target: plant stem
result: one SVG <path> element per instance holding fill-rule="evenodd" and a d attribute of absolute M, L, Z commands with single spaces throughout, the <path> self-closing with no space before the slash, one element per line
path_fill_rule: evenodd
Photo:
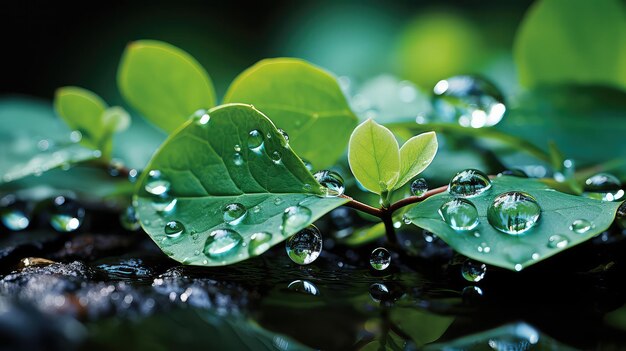
<path fill-rule="evenodd" d="M 424 195 L 417 197 L 419 196 L 413 196 L 405 198 L 394 203 L 389 207 L 388 212 L 392 213 L 397 210 L 407 205 L 415 203 L 420 202 L 432 196 L 446 191 L 448 186 L 443 186 L 427 191 Z"/>
<path fill-rule="evenodd" d="M 346 195 L 341 195 L 342 198 L 345 198 L 349 200 L 345 205 L 346 206 L 366 213 L 382 219 L 383 214 L 383 210 L 381 209 L 376 208 L 355 200 L 352 198 Z"/>
<path fill-rule="evenodd" d="M 381 218 L 384 224 L 386 233 L 386 236 L 389 243 L 394 245 L 397 244 L 397 238 L 393 224 L 392 213 L 391 211 L 383 211 L 383 214 Z"/>

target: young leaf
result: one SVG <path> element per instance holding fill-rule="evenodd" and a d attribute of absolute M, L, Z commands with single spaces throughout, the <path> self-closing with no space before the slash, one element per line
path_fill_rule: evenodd
<path fill-rule="evenodd" d="M 437 151 L 438 145 L 436 135 L 434 132 L 428 132 L 413 137 L 404 143 L 404 144 L 400 149 L 400 173 L 398 182 L 395 184 L 394 189 L 398 189 L 415 177 L 428 167 L 434 158 Z"/>
<path fill-rule="evenodd" d="M 520 270 L 578 244 L 590 239 L 607 228 L 611 224 L 620 203 L 599 201 L 577 196 L 569 195 L 552 190 L 542 183 L 532 179 L 502 176 L 494 179 L 491 188 L 481 195 L 468 199 L 477 207 L 479 218 L 479 225 L 470 232 L 456 231 L 443 221 L 438 211 L 441 206 L 453 198 L 449 193 L 442 193 L 431 197 L 411 208 L 406 215 L 415 225 L 433 232 L 458 252 L 475 260 L 512 270 Z M 496 196 L 508 191 L 523 191 L 534 197 L 541 208 L 541 212 L 538 222 L 527 232 L 520 235 L 509 235 L 496 230 L 487 220 L 487 210 Z M 569 228 L 576 220 L 585 220 L 592 224 L 590 228 L 579 233 Z"/>
<path fill-rule="evenodd" d="M 520 76 L 520 81 L 527 86 L 537 86 L 548 83 L 577 83 L 617 85 L 626 88 L 626 29 L 626 9 L 620 0 L 599 0 L 595 1 L 577 0 L 545 0 L 534 3 L 520 26 L 515 43 L 514 54 Z"/>
<path fill-rule="evenodd" d="M 224 98 L 224 103 L 247 103 L 252 104 L 266 115 L 279 127 L 283 129 L 289 134 L 292 147 L 302 158 L 312 163 L 317 170 L 333 165 L 343 153 L 351 132 L 357 123 L 357 119 L 351 110 L 335 78 L 327 72 L 302 60 L 288 58 L 265 59 L 246 70 L 233 81 Z"/>
<path fill-rule="evenodd" d="M 354 129 L 349 141 L 348 158 L 350 167 L 356 179 L 368 190 L 377 194 L 392 190 L 394 186 L 398 181 L 400 168 L 400 155 L 398 143 L 392 132 L 385 127 L 374 122 L 371 118 L 364 122 Z"/>
<path fill-rule="evenodd" d="M 71 129 L 79 131 L 82 135 L 81 142 L 91 148 L 98 149 L 105 133 L 103 127 L 102 116 L 108 106 L 99 96 L 92 92 L 82 88 L 69 86 L 57 89 L 55 95 L 54 106 L 57 113 L 67 124 Z"/>
<path fill-rule="evenodd" d="M 211 81 L 205 70 L 192 56 L 180 49 L 166 43 L 152 40 L 143 40 L 130 43 L 123 54 L 118 73 L 118 85 L 121 93 L 127 102 L 136 109 L 147 119 L 152 123 L 167 132 L 172 132 L 181 125 L 198 109 L 211 107 L 215 105 L 215 92 Z"/>
<path fill-rule="evenodd" d="M 143 227 L 160 248 L 174 259 L 185 264 L 211 266 L 231 264 L 259 254 L 264 250 L 279 243 L 333 209 L 346 202 L 344 198 L 321 196 L 320 186 L 269 119 L 250 105 L 230 104 L 217 107 L 208 112 L 209 118 L 204 117 L 186 122 L 184 126 L 169 137 L 152 158 L 143 177 L 140 181 L 136 196 L 138 214 Z M 166 201 L 170 210 L 159 212 L 157 204 L 163 204 L 163 196 L 156 197 L 146 191 L 150 170 L 158 170 L 169 183 Z M 231 235 L 231 246 L 223 247 L 222 254 L 211 243 L 211 232 L 228 228 L 236 233 Z M 226 224 L 223 209 L 230 204 L 240 204 L 247 210 L 238 224 Z M 165 225 L 171 221 L 179 221 L 184 227 L 183 233 L 174 238 L 166 236 Z M 283 225 L 285 209 L 296 206 L 301 216 L 291 225 Z M 254 234 L 260 232 L 270 233 L 271 238 L 260 246 L 252 242 Z"/>

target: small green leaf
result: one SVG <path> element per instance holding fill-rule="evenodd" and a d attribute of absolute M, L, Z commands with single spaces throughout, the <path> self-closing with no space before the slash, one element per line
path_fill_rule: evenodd
<path fill-rule="evenodd" d="M 130 116 L 126 110 L 119 106 L 113 106 L 104 111 L 102 118 L 102 122 L 105 130 L 110 134 L 125 131 L 130 125 L 131 120 Z"/>
<path fill-rule="evenodd" d="M 349 142 L 348 157 L 350 167 L 356 179 L 368 190 L 377 194 L 384 192 L 390 191 L 398 181 L 400 169 L 400 155 L 398 143 L 393 134 L 390 130 L 370 119 L 357 126 L 353 132 Z"/>
<path fill-rule="evenodd" d="M 549 83 L 583 83 L 616 85 L 626 89 L 626 13 L 626 9 L 620 0 L 599 0 L 595 1 L 579 0 L 544 0 L 534 3 L 520 26 L 515 43 L 514 53 L 521 81 L 524 85 L 533 86 Z"/>
<path fill-rule="evenodd" d="M 321 197 L 320 186 L 269 119 L 249 105 L 229 104 L 217 107 L 209 111 L 210 119 L 204 125 L 198 120 L 191 120 L 169 137 L 156 153 L 148 165 L 146 170 L 157 170 L 170 182 L 169 196 L 177 201 L 171 212 L 160 212 L 153 206 L 155 198 L 144 189 L 149 180 L 147 171 L 139 182 L 136 198 L 138 204 L 137 211 L 143 227 L 160 248 L 174 259 L 185 264 L 209 266 L 216 266 L 235 263 L 261 252 L 250 253 L 250 241 L 253 233 L 266 232 L 272 235 L 267 247 L 276 245 L 328 212 L 346 202 L 345 198 Z M 236 231 L 241 238 L 241 243 L 220 256 L 203 253 L 211 232 L 219 229 L 230 229 Z M 241 222 L 235 225 L 225 223 L 223 210 L 226 205 L 235 203 L 243 205 L 247 211 Z M 303 213 L 307 213 L 299 223 L 281 228 L 285 209 L 292 206 L 306 207 Z M 184 226 L 183 234 L 174 239 L 166 236 L 164 230 L 166 223 L 176 220 Z"/>
<path fill-rule="evenodd" d="M 327 72 L 302 60 L 288 58 L 265 59 L 246 70 L 233 81 L 224 98 L 224 103 L 247 103 L 252 104 L 266 115 L 280 128 L 284 129 L 289 135 L 292 146 L 299 156 L 312 163 L 317 170 L 332 166 L 343 153 L 351 132 L 357 123 L 357 119 L 351 110 L 335 78 Z"/>
<path fill-rule="evenodd" d="M 96 94 L 88 90 L 77 87 L 63 87 L 56 91 L 54 103 L 55 109 L 57 113 L 67 124 L 71 129 L 80 131 L 82 135 L 82 143 L 91 148 L 98 149 L 103 140 L 105 133 L 103 126 L 102 116 L 107 108 L 107 104 Z"/>
<path fill-rule="evenodd" d="M 454 198 L 446 192 L 431 197 L 411 208 L 406 215 L 415 225 L 433 232 L 458 252 L 475 260 L 512 270 L 518 270 L 531 265 L 590 239 L 610 226 L 620 203 L 599 201 L 557 192 L 537 180 L 504 176 L 493 179 L 491 189 L 480 195 L 469 199 L 477 208 L 480 222 L 474 230 L 467 232 L 455 231 L 441 219 L 438 210 L 446 202 Z M 497 195 L 511 191 L 523 191 L 534 197 L 542 209 L 538 223 L 527 232 L 520 235 L 511 235 L 502 233 L 491 226 L 487 219 L 487 209 Z M 587 220 L 593 225 L 590 229 L 582 233 L 573 232 L 570 227 L 575 220 Z M 561 235 L 567 241 L 557 245 L 549 245 L 550 237 L 555 235 Z"/>
<path fill-rule="evenodd" d="M 413 137 L 406 142 L 400 149 L 400 174 L 398 182 L 395 184 L 394 189 L 398 189 L 415 177 L 428 167 L 433 160 L 436 154 L 438 146 L 436 135 L 434 132 L 428 132 Z"/>
<path fill-rule="evenodd" d="M 211 81 L 205 70 L 192 56 L 180 49 L 166 43 L 152 40 L 142 40 L 130 43 L 123 55 L 118 72 L 118 85 L 121 93 L 127 102 L 136 109 L 147 119 L 152 123 L 167 132 L 172 132 L 185 122 L 196 110 L 203 108 L 209 108 L 215 105 L 215 92 Z"/>
<path fill-rule="evenodd" d="M 414 308 L 402 308 L 398 307 L 391 310 L 390 317 L 391 322 L 406 334 L 409 335 L 417 347 L 421 347 L 425 344 L 433 342 L 440 338 L 450 326 L 455 319 L 455 317 L 438 315 L 430 313 Z"/>

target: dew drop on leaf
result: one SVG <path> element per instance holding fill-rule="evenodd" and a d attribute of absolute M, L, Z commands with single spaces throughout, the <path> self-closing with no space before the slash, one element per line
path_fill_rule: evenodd
<path fill-rule="evenodd" d="M 286 252 L 290 259 L 295 263 L 301 265 L 306 265 L 315 261 L 322 251 L 322 236 L 318 228 L 314 225 L 310 225 L 289 238 L 286 243 Z"/>
<path fill-rule="evenodd" d="M 177 203 L 177 199 L 165 193 L 158 196 L 154 196 L 151 200 L 151 204 L 154 209 L 158 212 L 169 212 L 173 211 Z"/>
<path fill-rule="evenodd" d="M 307 224 L 311 218 L 312 214 L 311 210 L 306 207 L 297 205 L 289 207 L 284 211 L 282 219 L 282 228 L 283 234 L 287 234 L 296 230 Z"/>
<path fill-rule="evenodd" d="M 225 206 L 222 210 L 223 214 L 223 220 L 227 223 L 231 225 L 238 225 L 244 219 L 247 214 L 247 208 L 243 205 L 239 203 L 230 203 Z"/>
<path fill-rule="evenodd" d="M 593 224 L 589 221 L 585 219 L 578 219 L 574 221 L 573 221 L 569 228 L 572 231 L 579 234 L 583 234 L 589 231 L 593 226 Z"/>
<path fill-rule="evenodd" d="M 477 196 L 491 188 L 491 182 L 488 176 L 479 170 L 473 169 L 466 169 L 456 174 L 451 180 L 448 187 L 448 191 L 452 196 L 467 198 Z"/>
<path fill-rule="evenodd" d="M 337 172 L 326 170 L 322 170 L 314 173 L 313 176 L 316 180 L 316 181 L 322 185 L 322 190 L 327 197 L 336 197 L 341 195 L 345 192 L 344 182 L 343 178 Z"/>
<path fill-rule="evenodd" d="M 233 156 L 233 163 L 238 166 L 242 165 L 244 163 L 242 155 L 238 152 L 235 152 Z"/>
<path fill-rule="evenodd" d="M 475 228 L 479 223 L 478 213 L 476 207 L 469 201 L 461 198 L 451 200 L 443 204 L 438 211 L 442 219 L 453 229 L 459 231 L 466 231 Z"/>
<path fill-rule="evenodd" d="M 271 246 L 272 234 L 265 232 L 258 232 L 251 235 L 250 238 L 248 250 L 251 256 L 255 256 L 259 255 L 268 250 Z"/>
<path fill-rule="evenodd" d="M 487 217 L 490 224 L 496 229 L 506 234 L 517 235 L 521 234 L 529 230 L 538 222 L 541 212 L 540 206 L 532 196 L 523 192 L 514 191 L 500 194 L 493 201 L 487 211 Z"/>
<path fill-rule="evenodd" d="M 170 182 L 160 171 L 156 170 L 150 170 L 148 176 L 148 178 L 144 187 L 147 192 L 153 195 L 159 196 L 164 194 L 168 192 L 170 188 Z"/>
<path fill-rule="evenodd" d="M 271 153 L 270 157 L 275 164 L 279 164 L 281 163 L 282 155 L 280 152 L 276 150 Z"/>
<path fill-rule="evenodd" d="M 277 129 L 285 141 L 285 147 L 287 147 L 289 143 L 289 135 L 283 129 L 279 128 Z"/>
<path fill-rule="evenodd" d="M 374 269 L 379 271 L 384 270 L 390 266 L 391 260 L 391 255 L 388 250 L 382 247 L 378 247 L 371 252 L 370 259 L 370 264 Z"/>
<path fill-rule="evenodd" d="M 177 238 L 183 233 L 185 229 L 184 225 L 180 222 L 175 220 L 173 220 L 166 223 L 164 228 L 164 232 L 167 237 L 172 239 Z"/>
<path fill-rule="evenodd" d="M 257 130 L 253 130 L 249 132 L 248 137 L 247 144 L 249 149 L 253 151 L 258 153 L 263 147 L 264 143 L 264 139 L 262 133 Z"/>
<path fill-rule="evenodd" d="M 618 178 L 611 174 L 605 173 L 600 173 L 588 178 L 585 182 L 583 196 L 593 199 L 605 201 L 618 201 L 624 197 L 624 193 L 621 182 Z"/>
<path fill-rule="evenodd" d="M 567 246 L 569 242 L 569 241 L 566 236 L 561 235 L 557 234 L 549 237 L 548 243 L 548 247 L 551 248 L 563 248 Z"/>
<path fill-rule="evenodd" d="M 240 234 L 233 230 L 229 229 L 218 229 L 211 232 L 205 243 L 203 253 L 210 258 L 218 258 L 227 255 L 233 254 L 241 244 L 243 240 Z"/>

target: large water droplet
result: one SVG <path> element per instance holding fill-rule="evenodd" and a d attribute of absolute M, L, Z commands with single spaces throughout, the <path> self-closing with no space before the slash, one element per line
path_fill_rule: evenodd
<path fill-rule="evenodd" d="M 151 170 L 148 175 L 148 178 L 144 187 L 147 192 L 153 195 L 158 195 L 156 196 L 162 195 L 168 192 L 170 188 L 170 182 L 160 171 L 156 170 Z"/>
<path fill-rule="evenodd" d="M 496 229 L 504 233 L 515 235 L 521 234 L 532 228 L 537 222 L 540 216 L 541 210 L 540 206 L 532 196 L 523 192 L 514 191 L 504 193 L 497 196 L 487 210 L 487 215 L 489 223 Z"/>
<path fill-rule="evenodd" d="M 390 265 L 391 261 L 391 256 L 388 250 L 382 247 L 378 247 L 372 251 L 370 258 L 370 264 L 374 269 L 379 271 L 384 270 Z"/>
<path fill-rule="evenodd" d="M 316 181 L 322 185 L 322 190 L 327 197 L 334 197 L 339 196 L 343 194 L 345 189 L 344 185 L 344 181 L 342 177 L 336 172 L 327 170 L 323 170 L 314 173 L 313 176 L 316 180 Z"/>
<path fill-rule="evenodd" d="M 549 237 L 548 243 L 548 247 L 553 248 L 563 248 L 567 246 L 569 242 L 568 238 L 562 235 L 557 234 Z"/>
<path fill-rule="evenodd" d="M 585 182 L 583 196 L 597 200 L 608 201 L 617 201 L 624 197 L 624 191 L 621 189 L 622 185 L 620 180 L 616 177 L 607 173 L 600 173 L 588 178 Z"/>
<path fill-rule="evenodd" d="M 167 237 L 172 239 L 177 238 L 183 233 L 185 229 L 184 225 L 180 222 L 175 220 L 173 220 L 166 223 L 164 228 L 164 232 Z"/>
<path fill-rule="evenodd" d="M 84 208 L 76 201 L 63 196 L 59 196 L 54 199 L 50 217 L 50 223 L 53 228 L 61 232 L 71 232 L 77 230 L 82 224 L 84 218 L 85 212 Z"/>
<path fill-rule="evenodd" d="M 224 206 L 223 211 L 223 220 L 227 223 L 231 225 L 238 225 L 244 219 L 247 214 L 247 210 L 245 206 L 239 203 L 231 203 Z"/>
<path fill-rule="evenodd" d="M 298 229 L 307 224 L 310 219 L 311 219 L 312 213 L 310 209 L 306 207 L 302 206 L 293 206 L 286 208 L 283 214 L 282 223 L 282 228 L 283 234 L 288 234 Z"/>
<path fill-rule="evenodd" d="M 486 174 L 476 169 L 467 169 L 456 174 L 451 180 L 448 187 L 449 193 L 454 196 L 467 198 L 477 196 L 491 188 L 491 182 Z"/>
<path fill-rule="evenodd" d="M 233 230 L 229 229 L 219 229 L 211 232 L 205 243 L 203 253 L 208 257 L 213 258 L 217 258 L 234 253 L 241 244 L 243 240 L 240 234 Z"/>
<path fill-rule="evenodd" d="M 249 132 L 247 144 L 249 149 L 255 152 L 259 152 L 263 148 L 264 142 L 263 134 L 257 130 L 253 130 Z"/>
<path fill-rule="evenodd" d="M 120 225 L 127 230 L 132 231 L 136 231 L 141 227 L 134 206 L 130 205 L 120 214 Z"/>
<path fill-rule="evenodd" d="M 0 199 L 0 217 L 3 223 L 9 230 L 16 231 L 26 229 L 30 223 L 30 218 L 26 203 L 17 199 L 14 195 L 10 194 Z"/>
<path fill-rule="evenodd" d="M 443 204 L 438 211 L 443 220 L 453 229 L 463 231 L 470 230 L 476 227 L 479 223 L 478 213 L 476 208 L 470 201 L 463 199 L 454 199 Z"/>
<path fill-rule="evenodd" d="M 425 179 L 423 178 L 417 178 L 411 183 L 410 188 L 411 194 L 414 196 L 420 197 L 424 195 L 428 190 L 428 185 Z"/>
<path fill-rule="evenodd" d="M 499 90 L 491 83 L 481 78 L 465 75 L 463 76 L 455 76 L 438 82 L 434 88 L 433 106 L 436 117 L 448 122 L 457 121 L 461 126 L 477 128 L 492 126 L 500 122 L 506 110 L 503 97 Z"/>
<path fill-rule="evenodd" d="M 585 219 L 578 219 L 574 221 L 573 221 L 571 225 L 570 226 L 570 230 L 574 231 L 574 232 L 579 234 L 583 234 L 589 231 L 593 226 L 593 224 L 589 221 Z"/>
<path fill-rule="evenodd" d="M 288 289 L 295 292 L 303 293 L 316 296 L 319 295 L 319 291 L 316 286 L 312 283 L 308 281 L 304 280 L 295 280 L 288 285 Z"/>
<path fill-rule="evenodd" d="M 248 249 L 251 256 L 255 256 L 259 255 L 268 250 L 271 246 L 272 234 L 265 232 L 258 232 L 251 235 Z"/>
<path fill-rule="evenodd" d="M 462 267 L 461 272 L 464 279 L 471 282 L 478 282 L 483 279 L 486 273 L 487 269 L 486 265 L 482 263 L 470 260 L 466 260 Z"/>
<path fill-rule="evenodd" d="M 316 226 L 310 224 L 310 226 L 300 231 L 288 239 L 286 243 L 286 252 L 292 261 L 300 265 L 306 265 L 311 263 L 316 260 L 322 250 L 322 237 L 320 232 Z"/>
<path fill-rule="evenodd" d="M 173 211 L 177 203 L 177 199 L 171 196 L 166 193 L 160 195 L 152 197 L 151 202 L 152 207 L 158 212 L 169 212 Z"/>
<path fill-rule="evenodd" d="M 279 151 L 273 151 L 270 155 L 270 157 L 275 164 L 279 164 L 281 163 L 282 155 Z"/>

